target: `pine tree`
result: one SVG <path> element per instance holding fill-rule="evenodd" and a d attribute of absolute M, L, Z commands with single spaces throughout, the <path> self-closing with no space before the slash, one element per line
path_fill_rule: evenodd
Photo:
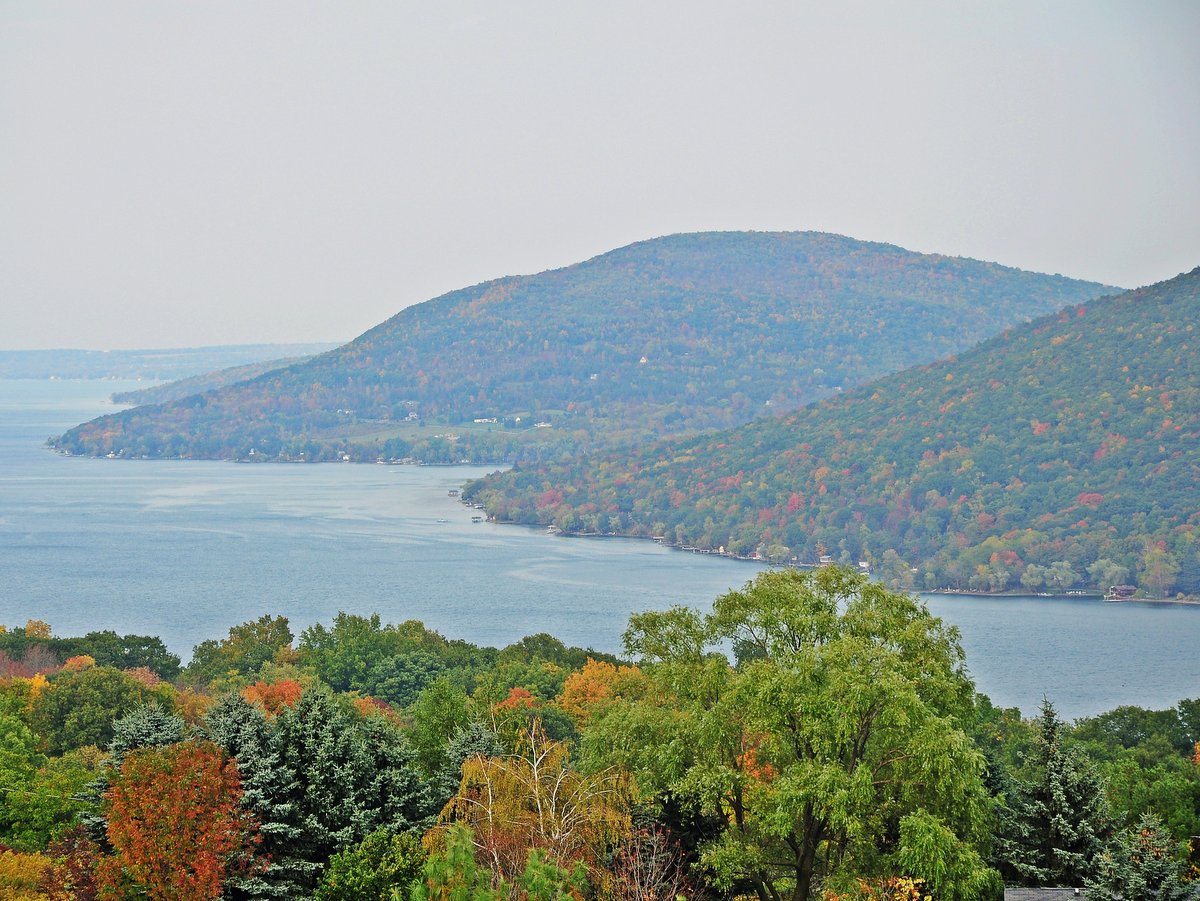
<path fill-rule="evenodd" d="M 1050 701 L 1044 701 L 1038 723 L 1038 733 L 1030 766 L 1033 776 L 1026 780 L 1014 780 L 1012 792 L 1002 813 L 997 846 L 997 866 L 1010 884 L 1049 886 L 1080 886 L 1093 874 L 1105 849 L 1108 830 L 1108 813 L 1103 782 L 1095 771 L 1076 749 L 1063 746 L 1062 725 Z"/>

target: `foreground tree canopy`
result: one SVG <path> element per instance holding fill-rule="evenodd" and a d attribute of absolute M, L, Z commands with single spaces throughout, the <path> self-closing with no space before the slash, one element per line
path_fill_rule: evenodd
<path fill-rule="evenodd" d="M 814 885 L 834 885 L 848 876 L 877 875 L 900 869 L 926 879 L 942 898 L 977 897 L 998 878 L 970 848 L 986 830 L 987 794 L 982 783 L 983 760 L 964 730 L 971 720 L 973 691 L 956 635 L 910 597 L 892 593 L 856 574 L 831 568 L 808 573 L 787 570 L 765 574 L 744 590 L 722 596 L 708 616 L 683 608 L 635 616 L 625 637 L 629 651 L 641 657 L 657 688 L 647 699 L 615 704 L 597 718 L 586 740 L 591 757 L 630 768 L 643 788 L 685 800 L 730 824 L 703 847 L 702 858 L 723 890 L 756 892 L 761 898 L 808 898 Z M 731 644 L 738 658 L 733 667 L 717 649 Z"/>
<path fill-rule="evenodd" d="M 812 571 L 776 570 L 718 598 L 708 612 L 679 608 L 633 616 L 626 637 L 626 660 L 573 647 L 540 633 L 498 650 L 447 639 L 413 621 L 396 624 L 345 613 L 294 638 L 286 618 L 268 616 L 230 628 L 227 639 L 203 642 L 172 683 L 144 665 L 121 667 L 78 652 L 80 639 L 55 639 L 48 624 L 34 621 L 7 634 L 13 667 L 0 684 L 0 898 L 47 901 L 148 898 L 311 899 L 346 901 L 595 899 L 601 901 L 689 898 L 776 901 L 1000 901 L 1003 884 L 1086 886 L 1100 898 L 1189 898 L 1200 862 L 1190 837 L 1200 834 L 1200 700 L 1159 712 L 1126 706 L 1072 725 L 1060 721 L 1048 702 L 1037 720 L 995 706 L 973 690 L 957 635 L 916 600 L 834 566 Z M 154 646 L 158 639 L 119 638 L 126 647 Z"/>

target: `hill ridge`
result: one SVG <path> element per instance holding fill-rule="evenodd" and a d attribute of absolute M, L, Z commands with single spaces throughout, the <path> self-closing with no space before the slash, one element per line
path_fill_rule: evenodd
<path fill-rule="evenodd" d="M 119 456 L 247 458 L 264 459 L 418 459 L 431 462 L 545 459 L 599 445 L 632 447 L 651 438 L 740 424 L 762 414 L 783 412 L 882 374 L 951 353 L 1018 321 L 1111 291 L 1107 286 L 1016 270 L 995 264 L 930 255 L 826 233 L 714 232 L 671 236 L 627 245 L 573 266 L 479 283 L 401 310 L 348 344 L 308 361 L 205 394 L 109 416 L 69 431 L 55 443 L 63 452 Z M 529 431 L 539 421 L 552 427 Z"/>
<path fill-rule="evenodd" d="M 622 459 L 595 458 L 552 467 L 528 468 L 472 486 L 468 493 L 498 519 L 552 524 L 564 531 L 611 531 L 636 535 L 665 535 L 671 543 L 784 560 L 816 561 L 823 553 L 850 562 L 889 563 L 893 579 L 910 588 L 912 564 L 919 567 L 915 587 L 1037 588 L 1136 580 L 1149 592 L 1200 591 L 1200 515 L 1193 487 L 1200 482 L 1200 267 L 1159 284 L 1093 300 L 1007 330 L 958 355 L 887 376 L 779 419 L 766 419 L 716 434 L 652 445 Z M 1040 571 L 1063 562 L 1053 583 Z"/>

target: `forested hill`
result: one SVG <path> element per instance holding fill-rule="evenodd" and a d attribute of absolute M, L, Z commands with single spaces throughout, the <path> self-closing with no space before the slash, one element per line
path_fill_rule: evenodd
<path fill-rule="evenodd" d="M 765 413 L 793 409 L 845 387 L 961 350 L 1009 326 L 1110 291 L 1104 286 L 964 259 L 913 253 L 896 247 L 818 233 L 707 233 L 678 235 L 631 245 L 568 268 L 484 283 L 406 309 L 348 345 L 301 364 L 203 395 L 105 417 L 62 435 L 57 447 L 70 453 L 231 458 L 300 459 L 393 457 L 507 459 L 522 452 L 520 442 L 530 439 L 556 451 L 740 424 Z M 418 427 L 466 423 L 449 438 Z M 496 420 L 474 429 L 474 420 Z"/>
<path fill-rule="evenodd" d="M 265 373 L 287 367 L 308 359 L 311 355 L 266 360 L 224 368 L 144 388 L 114 393 L 111 397 L 113 403 L 141 405 L 146 404 L 156 404 L 180 399 L 255 378 Z"/>
<path fill-rule="evenodd" d="M 960 357 L 893 375 L 781 419 L 762 419 L 737 430 L 644 448 L 633 454 L 537 469 L 526 467 L 472 486 L 467 492 L 498 519 L 556 524 L 564 530 L 659 536 L 681 545 L 807 562 L 826 554 L 843 561 L 868 561 L 890 581 L 920 587 L 1055 589 L 1136 581 L 1149 595 L 1200 589 L 1200 277 L 1200 268 L 1164 283 L 1074 307 L 1010 330 Z"/>

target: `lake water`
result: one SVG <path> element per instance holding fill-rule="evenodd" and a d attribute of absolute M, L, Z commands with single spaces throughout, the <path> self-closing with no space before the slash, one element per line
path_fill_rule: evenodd
<path fill-rule="evenodd" d="M 719 594 L 754 577 L 755 564 L 673 551 L 643 540 L 563 538 L 524 528 L 471 522 L 472 512 L 446 494 L 484 468 L 362 465 L 244 465 L 197 461 L 115 461 L 60 457 L 44 449 L 45 438 L 110 409 L 107 395 L 136 385 L 117 381 L 0 381 L 0 621 L 14 627 L 31 618 L 47 620 L 61 636 L 101 629 L 159 636 L 186 661 L 198 641 L 225 636 L 230 626 L 270 613 L 287 615 L 295 633 L 317 621 L 328 623 L 338 611 L 381 615 L 386 622 L 418 619 L 447 636 L 500 647 L 530 633 L 549 632 L 570 644 L 617 652 L 629 613 L 681 603 L 705 607 Z M 931 611 L 959 627 L 975 683 L 998 704 L 1033 712 L 1044 693 L 1066 717 L 1088 716 L 1126 703 L 1161 708 L 1200 694 L 1200 608 L 1041 598 L 956 598 L 926 596 Z"/>

